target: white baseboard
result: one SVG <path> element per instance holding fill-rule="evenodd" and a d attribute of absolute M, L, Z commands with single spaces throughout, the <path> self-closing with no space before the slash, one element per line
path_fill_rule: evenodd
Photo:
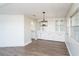
<path fill-rule="evenodd" d="M 19 44 L 21 45 L 0 45 L 0 47 L 21 47 L 25 45 L 23 44 Z"/>
<path fill-rule="evenodd" d="M 28 45 L 28 44 L 32 43 L 32 40 L 30 40 L 30 41 L 24 44 L 24 46 Z"/>
<path fill-rule="evenodd" d="M 31 40 L 29 41 L 28 42 L 24 44 L 23 42 L 23 44 L 19 44 L 11 45 L 0 45 L 0 47 L 22 47 L 27 45 L 31 43 L 32 41 Z"/>
<path fill-rule="evenodd" d="M 45 39 L 37 38 L 43 40 L 55 41 L 61 42 L 65 42 L 64 38 L 63 40 L 55 40 L 49 39 Z"/>
<path fill-rule="evenodd" d="M 66 41 L 65 43 L 67 48 L 70 56 L 72 56 L 71 52 L 67 44 L 66 45 Z"/>

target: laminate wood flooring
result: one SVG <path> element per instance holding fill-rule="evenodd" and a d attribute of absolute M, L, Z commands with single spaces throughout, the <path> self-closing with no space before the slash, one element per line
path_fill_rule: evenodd
<path fill-rule="evenodd" d="M 0 56 L 69 56 L 69 55 L 68 51 L 64 42 L 51 41 L 47 40 L 43 40 L 37 39 L 39 40 L 33 40 L 32 43 L 29 44 L 29 45 L 22 47 L 8 47 L 2 48 L 1 46 L 0 51 Z"/>

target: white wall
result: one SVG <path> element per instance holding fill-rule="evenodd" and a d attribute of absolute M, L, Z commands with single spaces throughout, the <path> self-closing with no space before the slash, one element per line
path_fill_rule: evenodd
<path fill-rule="evenodd" d="M 15 46 L 23 46 L 24 44 L 24 15 L 0 15 L 0 47 L 7 47 L 12 46 L 10 47 Z"/>
<path fill-rule="evenodd" d="M 56 20 L 62 20 L 60 19 L 66 20 L 63 18 L 49 18 L 45 20 L 49 21 L 48 22 L 48 26 L 43 30 L 40 26 L 40 24 L 38 24 L 38 26 L 39 28 L 37 30 L 37 38 L 41 39 L 50 40 L 56 41 L 60 41 L 64 42 L 65 40 L 65 31 L 56 31 L 56 22 L 55 24 Z M 38 23 L 41 21 L 42 20 L 38 20 Z"/>
<path fill-rule="evenodd" d="M 32 42 L 32 29 L 34 29 L 32 23 L 33 21 L 34 20 L 26 16 L 24 16 L 24 44 L 26 45 Z"/>
<path fill-rule="evenodd" d="M 32 36 L 31 34 L 32 38 L 33 39 L 37 40 L 37 22 L 38 24 L 37 19 L 31 19 L 31 28 Z"/>
<path fill-rule="evenodd" d="M 70 54 L 70 55 L 75 56 L 79 56 L 79 42 L 77 42 L 74 38 L 72 34 L 74 34 L 70 31 L 72 30 L 71 25 L 71 20 L 70 16 L 75 12 L 78 7 L 79 9 L 79 4 L 73 4 L 72 7 L 69 12 L 67 16 L 67 30 L 65 43 L 66 43 L 68 50 Z"/>
<path fill-rule="evenodd" d="M 33 21 L 34 20 L 23 15 L 13 15 L 9 14 L 11 15 L 0 15 L 0 47 L 6 47 L 19 46 L 24 46 L 32 42 L 31 38 L 32 40 L 32 31 L 34 31 L 35 26 L 34 28 L 33 24 L 31 24 Z M 34 36 L 35 36 L 35 35 L 34 34 Z"/>

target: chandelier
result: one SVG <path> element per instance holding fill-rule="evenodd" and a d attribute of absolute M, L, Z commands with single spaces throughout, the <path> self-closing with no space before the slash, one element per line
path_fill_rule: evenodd
<path fill-rule="evenodd" d="M 42 19 L 41 24 L 43 27 L 47 26 L 47 22 L 49 22 L 45 20 L 45 12 L 41 12 L 43 13 L 43 21 Z"/>

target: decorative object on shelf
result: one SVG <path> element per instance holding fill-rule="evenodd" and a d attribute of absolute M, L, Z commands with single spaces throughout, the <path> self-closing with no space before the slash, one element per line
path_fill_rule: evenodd
<path fill-rule="evenodd" d="M 41 21 L 41 25 L 42 27 L 46 27 L 47 26 L 47 22 L 49 22 L 45 20 L 45 12 L 43 12 L 43 20 Z"/>

